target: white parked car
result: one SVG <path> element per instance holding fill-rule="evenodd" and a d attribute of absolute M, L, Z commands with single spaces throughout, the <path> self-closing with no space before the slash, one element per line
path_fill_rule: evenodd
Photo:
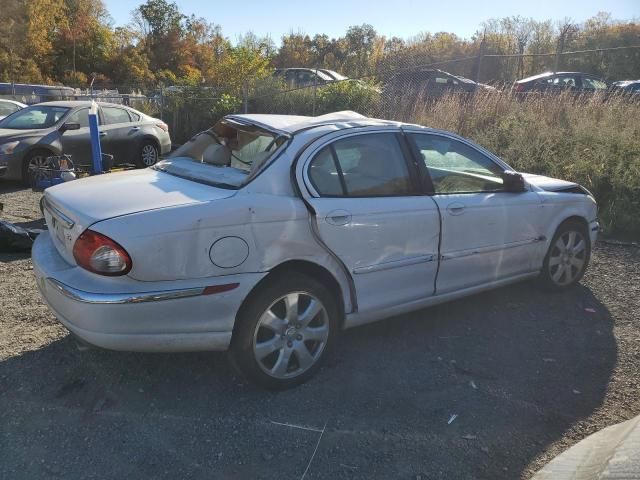
<path fill-rule="evenodd" d="M 27 107 L 27 105 L 23 103 L 12 100 L 6 99 L 0 99 L 0 120 L 18 111 Z"/>
<path fill-rule="evenodd" d="M 87 343 L 114 350 L 161 351 L 229 350 L 236 365 L 252 380 L 266 387 L 283 388 L 305 381 L 318 369 L 340 330 L 533 277 L 554 290 L 567 288 L 581 280 L 598 230 L 594 196 L 577 184 L 536 175 L 518 174 L 495 155 L 454 134 L 425 127 L 363 117 L 348 111 L 312 118 L 274 115 L 230 115 L 189 141 L 170 158 L 144 170 L 91 177 L 46 189 L 42 204 L 49 230 L 38 238 L 32 251 L 34 268 L 41 294 L 62 324 Z"/>

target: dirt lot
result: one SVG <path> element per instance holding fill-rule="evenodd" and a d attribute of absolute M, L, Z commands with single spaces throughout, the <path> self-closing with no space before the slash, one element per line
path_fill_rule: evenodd
<path fill-rule="evenodd" d="M 133 354 L 94 350 L 82 353 L 38 298 L 27 255 L 0 253 L 0 478 L 279 478 L 304 478 L 505 479 L 527 478 L 553 456 L 593 432 L 640 414 L 640 248 L 600 243 L 595 247 L 593 262 L 582 285 L 565 294 L 548 295 L 525 283 L 345 332 L 334 359 L 313 380 L 299 388 L 278 394 L 251 388 L 233 373 L 224 354 Z M 39 218 L 37 194 L 0 184 L 0 201 L 5 204 L 2 218 L 25 223 Z"/>

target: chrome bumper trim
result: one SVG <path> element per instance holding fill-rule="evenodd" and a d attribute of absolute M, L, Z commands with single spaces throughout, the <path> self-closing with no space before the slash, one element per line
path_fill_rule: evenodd
<path fill-rule="evenodd" d="M 71 299 L 82 303 L 95 304 L 132 304 L 186 298 L 202 295 L 206 287 L 200 287 L 177 290 L 172 290 L 152 292 L 118 294 L 96 293 L 82 291 L 64 284 L 52 278 L 46 278 L 47 288 L 50 287 L 56 290 L 63 295 Z"/>

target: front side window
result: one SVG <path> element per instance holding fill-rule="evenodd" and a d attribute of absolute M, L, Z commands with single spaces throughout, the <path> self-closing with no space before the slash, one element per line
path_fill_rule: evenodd
<path fill-rule="evenodd" d="M 363 197 L 412 195 L 412 186 L 408 168 L 395 133 L 382 133 L 358 135 L 339 140 L 321 150 L 311 162 L 308 172 L 311 183 L 321 196 L 340 196 Z"/>
<path fill-rule="evenodd" d="M 34 129 L 45 129 L 54 126 L 70 109 L 66 107 L 62 107 L 46 105 L 35 105 L 26 108 L 0 121 L 0 128 L 23 130 Z"/>
<path fill-rule="evenodd" d="M 438 135 L 417 134 L 411 136 L 424 162 L 433 183 L 435 194 L 441 194 L 487 192 L 503 190 L 503 183 L 502 179 L 503 169 L 482 153 L 466 144 L 452 138 Z"/>
<path fill-rule="evenodd" d="M 109 125 L 114 124 L 129 123 L 131 120 L 127 111 L 123 109 L 115 107 L 102 107 L 103 115 L 105 119 L 105 124 Z"/>
<path fill-rule="evenodd" d="M 575 77 L 571 76 L 563 75 L 559 76 L 554 77 L 553 82 L 554 85 L 565 88 L 568 87 L 574 87 L 576 86 L 576 82 Z"/>
<path fill-rule="evenodd" d="M 67 118 L 66 123 L 78 123 L 82 127 L 88 127 L 89 123 L 88 118 L 89 108 L 83 108 L 73 113 Z"/>

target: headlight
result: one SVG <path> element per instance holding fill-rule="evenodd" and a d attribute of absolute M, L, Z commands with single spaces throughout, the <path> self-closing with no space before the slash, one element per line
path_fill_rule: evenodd
<path fill-rule="evenodd" d="M 3 143 L 5 144 L 0 144 L 0 154 L 11 154 L 17 146 L 19 143 L 19 141 L 13 141 L 15 142 Z"/>

